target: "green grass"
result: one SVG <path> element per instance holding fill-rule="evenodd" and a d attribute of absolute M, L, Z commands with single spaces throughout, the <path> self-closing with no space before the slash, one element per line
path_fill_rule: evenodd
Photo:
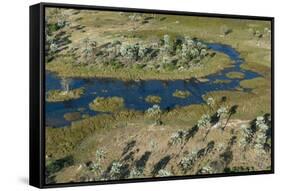
<path fill-rule="evenodd" d="M 46 97 L 47 102 L 58 102 L 67 101 L 80 98 L 84 93 L 84 88 L 76 88 L 78 89 L 68 90 L 70 91 L 58 90 L 49 90 L 47 93 L 47 99 Z"/>
<path fill-rule="evenodd" d="M 123 108 L 124 106 L 124 99 L 121 97 L 106 97 L 108 98 L 102 97 L 96 97 L 89 105 L 90 109 L 97 111 L 106 112 L 111 112 L 119 110 Z"/>

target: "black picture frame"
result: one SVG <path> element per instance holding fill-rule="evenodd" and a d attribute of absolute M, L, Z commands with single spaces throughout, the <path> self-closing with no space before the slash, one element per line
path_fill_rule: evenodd
<path fill-rule="evenodd" d="M 36 187 L 41 188 L 66 187 L 73 186 L 98 185 L 103 184 L 113 184 L 154 181 L 161 181 L 185 179 L 222 177 L 251 175 L 268 174 L 274 173 L 274 18 L 272 17 L 251 16 L 245 15 L 231 15 L 225 14 L 203 13 L 164 10 L 144 9 L 113 7 L 94 6 L 86 5 L 63 4 L 51 3 L 41 3 L 30 6 L 30 115 L 30 141 L 29 164 L 29 184 Z M 272 126 L 271 130 L 272 138 L 271 166 L 270 170 L 251 172 L 223 173 L 219 174 L 201 175 L 176 176 L 172 177 L 148 178 L 125 180 L 117 180 L 93 182 L 66 183 L 50 184 L 45 184 L 45 115 L 45 66 L 44 51 L 45 37 L 44 28 L 45 8 L 47 7 L 66 8 L 77 9 L 111 11 L 137 12 L 142 13 L 151 13 L 179 15 L 222 18 L 245 19 L 269 21 L 271 22 L 271 104 Z"/>

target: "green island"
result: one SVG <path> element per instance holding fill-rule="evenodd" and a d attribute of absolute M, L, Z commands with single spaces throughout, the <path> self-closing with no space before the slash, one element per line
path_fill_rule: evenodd
<path fill-rule="evenodd" d="M 96 97 L 89 105 L 90 109 L 97 111 L 106 112 L 115 111 L 121 109 L 123 106 L 124 108 L 124 99 L 120 97 L 107 97 L 109 98 L 101 97 Z"/>
<path fill-rule="evenodd" d="M 182 98 L 183 99 L 187 98 L 190 94 L 190 92 L 186 90 L 187 91 L 180 90 L 176 90 L 173 94 L 174 97 Z"/>
<path fill-rule="evenodd" d="M 161 101 L 161 97 L 160 96 L 150 95 L 146 97 L 145 100 L 146 102 L 150 103 L 159 104 Z"/>
<path fill-rule="evenodd" d="M 213 90 L 198 96 L 202 100 L 200 103 L 162 108 L 159 105 L 167 101 L 157 94 L 145 95 L 145 101 L 152 104 L 144 111 L 126 107 L 126 99 L 118 95 L 100 96 L 92 93 L 92 101 L 87 103 L 90 110 L 102 112 L 96 115 L 84 114 L 82 118 L 74 112 L 63 116 L 72 123 L 60 128 L 46 125 L 46 183 L 80 182 L 159 177 L 258 171 L 271 169 L 271 82 L 271 26 L 269 21 L 207 17 L 157 14 L 63 9 L 48 8 L 46 12 L 46 70 L 57 75 L 61 79 L 79 78 L 88 79 L 95 78 L 127 81 L 160 80 L 166 81 L 181 80 L 192 83 L 190 89 L 177 89 L 171 96 L 177 97 L 179 102 L 187 100 L 199 83 L 209 83 L 208 75 L 215 75 L 227 68 L 231 69 L 235 63 L 227 55 L 209 48 L 208 43 L 225 44 L 235 49 L 243 59 L 241 69 L 255 72 L 259 76 L 249 79 L 242 73 L 236 70 L 226 74 L 227 79 L 217 79 L 212 82 L 219 86 L 226 86 L 233 80 L 240 80 L 237 89 Z M 84 93 L 84 88 L 72 89 L 64 83 L 63 90 L 48 90 L 46 98 L 47 102 L 59 102 L 82 98 Z"/>
<path fill-rule="evenodd" d="M 76 88 L 78 89 L 67 90 L 69 91 L 61 90 L 51 90 L 47 92 L 47 99 L 46 97 L 47 102 L 56 102 L 67 101 L 80 98 L 84 93 L 84 88 Z"/>

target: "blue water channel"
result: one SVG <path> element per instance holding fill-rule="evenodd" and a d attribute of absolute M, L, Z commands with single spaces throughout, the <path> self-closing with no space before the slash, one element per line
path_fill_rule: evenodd
<path fill-rule="evenodd" d="M 81 114 L 96 115 L 100 113 L 89 109 L 89 103 L 99 96 L 105 97 L 118 96 L 125 98 L 125 107 L 143 111 L 154 105 L 149 103 L 145 102 L 145 97 L 149 95 L 159 95 L 162 99 L 160 104 L 159 104 L 162 109 L 174 108 L 176 106 L 185 106 L 191 104 L 196 104 L 204 102 L 201 96 L 211 91 L 225 90 L 246 91 L 250 91 L 250 89 L 239 88 L 239 84 L 241 80 L 256 78 L 261 75 L 249 70 L 245 70 L 240 67 L 244 61 L 236 50 L 229 45 L 213 44 L 208 44 L 209 49 L 226 54 L 234 63 L 231 68 L 226 68 L 217 73 L 209 75 L 205 77 L 209 81 L 200 81 L 196 79 L 182 80 L 151 80 L 129 81 L 124 81 L 116 79 L 100 78 L 71 78 L 70 87 L 73 88 L 85 87 L 85 94 L 80 98 L 75 100 L 51 103 L 52 102 L 46 102 L 45 106 L 46 122 L 46 126 L 60 127 L 71 124 L 62 117 L 67 113 L 79 111 Z M 53 89 L 61 89 L 60 78 L 55 75 L 54 73 L 46 72 L 46 92 Z M 176 98 L 172 94 L 177 90 L 187 90 L 192 94 L 185 99 Z M 232 79 L 225 76 L 229 72 L 240 72 L 244 74 L 244 79 Z M 217 80 L 229 80 L 229 83 L 213 83 Z"/>

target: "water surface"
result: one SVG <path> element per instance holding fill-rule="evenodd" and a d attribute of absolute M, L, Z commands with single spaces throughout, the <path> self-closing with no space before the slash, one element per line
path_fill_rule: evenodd
<path fill-rule="evenodd" d="M 216 44 L 208 44 L 208 47 L 215 51 L 226 54 L 234 63 L 233 67 L 227 68 L 217 73 L 206 76 L 207 82 L 202 82 L 195 79 L 187 80 L 171 80 L 167 81 L 163 80 L 152 80 L 130 81 L 124 81 L 116 79 L 90 78 L 91 79 L 75 78 L 71 79 L 70 87 L 73 88 L 85 87 L 85 94 L 79 99 L 69 101 L 52 103 L 46 101 L 46 125 L 58 127 L 71 124 L 62 117 L 65 113 L 78 111 L 83 114 L 96 115 L 100 113 L 90 110 L 88 104 L 99 96 L 107 97 L 116 96 L 124 97 L 125 107 L 143 111 L 154 105 L 145 102 L 145 97 L 149 95 L 159 95 L 162 99 L 160 104 L 159 104 L 162 109 L 172 108 L 176 106 L 183 106 L 192 104 L 196 104 L 204 102 L 201 96 L 211 91 L 228 90 L 236 90 L 240 87 L 239 84 L 241 80 L 256 78 L 256 77 L 261 76 L 253 71 L 241 69 L 241 65 L 244 61 L 236 50 L 228 45 Z M 46 92 L 52 89 L 61 89 L 60 80 L 54 73 L 46 72 Z M 192 94 L 185 99 L 177 98 L 171 95 L 177 90 L 187 90 Z M 225 75 L 229 72 L 240 72 L 244 74 L 244 79 L 230 79 Z M 230 83 L 214 83 L 215 80 L 230 80 Z M 249 91 L 249 89 L 240 89 L 239 91 Z"/>

